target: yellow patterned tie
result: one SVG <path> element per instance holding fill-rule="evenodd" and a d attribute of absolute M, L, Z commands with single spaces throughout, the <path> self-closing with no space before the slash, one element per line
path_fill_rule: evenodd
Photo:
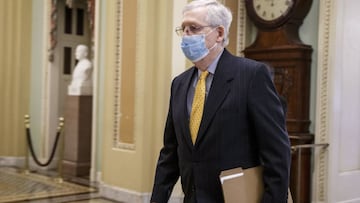
<path fill-rule="evenodd" d="M 190 128 L 191 136 L 193 144 L 195 143 L 198 132 L 202 117 L 203 113 L 204 105 L 205 101 L 206 83 L 206 77 L 207 77 L 209 73 L 208 71 L 203 71 L 205 72 L 202 72 L 196 86 L 193 100 L 191 113 L 190 118 Z"/>

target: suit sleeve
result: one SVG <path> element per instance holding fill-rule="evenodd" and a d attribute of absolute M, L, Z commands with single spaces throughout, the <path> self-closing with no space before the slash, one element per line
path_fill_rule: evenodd
<path fill-rule="evenodd" d="M 290 144 L 286 128 L 285 115 L 279 98 L 273 83 L 265 65 L 258 63 L 250 83 L 249 96 L 249 109 L 251 122 L 254 127 L 256 138 L 258 144 L 260 159 L 264 168 L 263 179 L 265 188 L 262 203 L 283 203 L 287 202 L 287 192 L 289 181 L 291 154 Z"/>
<path fill-rule="evenodd" d="M 156 168 L 154 184 L 152 193 L 151 202 L 162 203 L 166 203 L 171 195 L 173 188 L 177 181 L 179 177 L 179 171 L 177 149 L 178 145 L 173 124 L 172 113 L 172 103 L 170 98 L 170 104 L 166 122 L 164 134 L 163 145 L 162 150 L 161 148 L 160 153 Z"/>

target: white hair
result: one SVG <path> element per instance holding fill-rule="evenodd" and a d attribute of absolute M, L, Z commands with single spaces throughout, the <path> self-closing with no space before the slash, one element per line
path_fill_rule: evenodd
<path fill-rule="evenodd" d="M 230 26 L 232 21 L 232 14 L 229 8 L 225 7 L 224 5 L 219 2 L 215 0 L 193 0 L 193 1 L 186 5 L 183 10 L 183 14 L 188 11 L 201 7 L 206 7 L 207 9 L 207 15 L 205 19 L 206 22 L 211 26 L 222 26 L 225 28 L 224 39 L 222 43 L 223 47 L 227 46 L 229 42 L 229 38 L 228 38 Z"/>

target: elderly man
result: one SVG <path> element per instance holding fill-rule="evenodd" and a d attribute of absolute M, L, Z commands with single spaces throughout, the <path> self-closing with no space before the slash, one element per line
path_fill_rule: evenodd
<path fill-rule="evenodd" d="M 182 38 L 181 47 L 185 56 L 193 62 L 194 66 L 176 77 L 172 82 L 170 104 L 164 135 L 164 144 L 158 159 L 151 202 L 164 203 L 168 201 L 174 185 L 180 176 L 183 191 L 185 195 L 184 202 L 189 203 L 223 203 L 224 199 L 221 184 L 219 178 L 221 171 L 238 167 L 245 169 L 262 166 L 263 172 L 264 192 L 260 202 L 267 203 L 282 203 L 287 202 L 287 194 L 290 165 L 290 146 L 285 123 L 285 118 L 282 106 L 266 65 L 252 60 L 231 55 L 225 48 L 228 43 L 228 34 L 232 18 L 230 10 L 215 0 L 195 0 L 184 7 L 182 25 L 175 30 Z"/>

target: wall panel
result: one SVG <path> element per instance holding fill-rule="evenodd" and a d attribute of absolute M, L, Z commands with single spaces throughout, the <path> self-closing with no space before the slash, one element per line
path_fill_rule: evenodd
<path fill-rule="evenodd" d="M 24 141 L 25 141 L 23 120 L 24 114 L 28 114 L 29 97 L 30 59 L 31 29 L 31 14 L 32 0 L 21 0 L 0 0 L 0 25 L 1 29 L 0 36 L 0 88 L 1 92 L 0 97 L 0 156 L 19 156 L 24 154 Z"/>

